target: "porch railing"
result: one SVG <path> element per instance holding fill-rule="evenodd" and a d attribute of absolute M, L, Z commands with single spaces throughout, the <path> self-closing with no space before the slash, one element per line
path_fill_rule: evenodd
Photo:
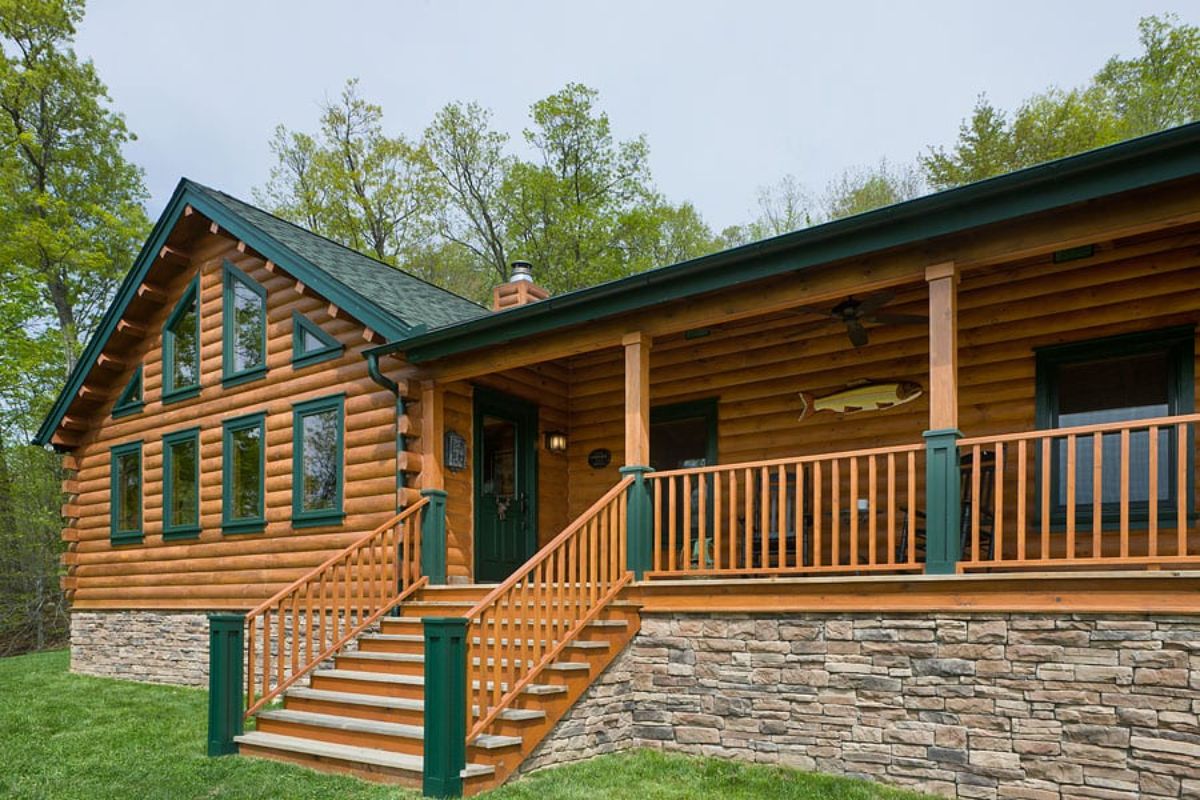
<path fill-rule="evenodd" d="M 899 572 L 919 570 L 916 528 L 923 526 L 925 447 L 921 444 L 725 465 L 647 473 L 653 505 L 653 562 L 649 577 L 789 575 L 832 573 Z"/>
<path fill-rule="evenodd" d="M 1200 564 L 1200 532 L 1195 529 L 1195 430 L 1200 414 L 1186 415 L 962 439 L 958 447 L 964 467 L 963 554 L 959 571 L 1104 566 L 1150 567 Z"/>
<path fill-rule="evenodd" d="M 252 715 L 426 583 L 421 574 L 421 512 L 430 502 L 424 497 L 251 610 L 245 617 L 246 663 L 246 718 Z"/>
<path fill-rule="evenodd" d="M 617 594 L 633 577 L 627 568 L 627 490 L 633 479 L 627 476 L 506 580 L 467 612 L 466 663 L 467 686 L 466 725 L 468 742 L 486 729 Z"/>

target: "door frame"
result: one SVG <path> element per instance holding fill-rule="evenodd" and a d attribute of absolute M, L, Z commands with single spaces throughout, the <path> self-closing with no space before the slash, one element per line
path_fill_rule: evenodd
<path fill-rule="evenodd" d="M 530 487 L 528 494 L 529 524 L 526 531 L 526 560 L 536 554 L 538 547 L 538 406 L 534 403 L 497 390 L 475 385 L 473 389 L 473 440 L 474 456 L 472 460 L 472 554 L 473 579 L 477 579 L 480 569 L 480 516 L 478 512 L 482 486 L 483 416 L 489 415 L 512 419 L 517 423 L 517 446 L 526 456 L 523 460 L 518 455 L 518 462 L 524 461 L 524 468 L 518 476 L 521 485 Z"/>

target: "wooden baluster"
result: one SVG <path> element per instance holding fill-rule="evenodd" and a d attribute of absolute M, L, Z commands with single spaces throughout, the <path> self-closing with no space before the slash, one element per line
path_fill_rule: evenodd
<path fill-rule="evenodd" d="M 980 512 L 981 490 L 981 445 L 975 444 L 972 448 L 971 484 L 970 490 L 971 504 L 971 555 L 969 560 L 974 563 L 979 561 L 980 545 L 980 531 L 981 519 Z"/>
<path fill-rule="evenodd" d="M 628 563 L 628 556 L 627 552 L 628 544 L 628 494 L 622 493 L 619 499 L 619 510 L 618 515 L 620 523 L 620 531 L 619 540 L 620 546 L 617 576 L 623 576 L 626 571 L 626 566 Z M 654 547 L 657 549 L 657 542 Z"/>
<path fill-rule="evenodd" d="M 653 562 L 655 572 L 662 570 L 662 549 L 663 545 L 662 526 L 663 512 L 662 501 L 662 479 L 652 479 L 653 493 L 653 524 L 654 528 L 653 551 Z"/>
<path fill-rule="evenodd" d="M 841 488 L 840 465 L 839 460 L 835 459 L 831 462 L 830 488 L 831 492 L 831 537 L 830 560 L 831 566 L 840 566 L 841 523 L 840 492 Z"/>
<path fill-rule="evenodd" d="M 859 547 L 859 514 L 858 510 L 859 490 L 859 470 L 857 457 L 850 457 L 849 462 L 850 475 L 849 486 L 850 497 L 849 508 L 850 536 L 849 548 L 850 554 L 850 563 L 853 567 L 858 565 Z"/>
<path fill-rule="evenodd" d="M 771 506 L 769 469 L 762 466 L 759 470 L 760 526 L 760 559 L 759 568 L 763 570 L 768 569 L 770 564 L 769 541 L 770 525 L 769 521 Z"/>
<path fill-rule="evenodd" d="M 1149 431 L 1149 455 L 1148 508 L 1149 512 L 1148 527 L 1148 555 L 1153 558 L 1158 556 L 1158 457 L 1159 453 L 1158 426 L 1150 426 Z"/>
<path fill-rule="evenodd" d="M 889 452 L 887 456 L 887 474 L 886 485 L 887 499 L 886 508 L 887 530 L 887 544 L 886 563 L 893 565 L 896 561 L 896 525 L 897 519 L 896 496 L 896 472 L 895 453 Z M 910 516 L 915 509 L 910 508 L 909 512 Z M 909 537 L 914 534 L 910 530 Z"/>
<path fill-rule="evenodd" d="M 668 477 L 668 484 L 668 569 L 673 572 L 676 570 L 677 558 L 677 502 L 676 477 Z"/>
<path fill-rule="evenodd" d="M 291 635 L 288 640 L 288 648 L 291 653 L 291 674 L 294 675 L 298 673 L 300 668 L 299 653 L 300 655 L 299 640 L 300 636 L 298 594 L 293 592 L 291 606 L 291 622 L 292 626 Z"/>
<path fill-rule="evenodd" d="M 1017 482 L 1018 486 L 1017 499 L 1017 560 L 1022 562 L 1026 559 L 1027 547 L 1026 506 L 1027 496 L 1027 466 L 1028 459 L 1027 442 L 1024 438 L 1018 441 L 1018 473 Z M 995 554 L 996 560 L 1003 559 L 1003 551 L 998 547 Z"/>
<path fill-rule="evenodd" d="M 1120 545 L 1120 555 L 1122 559 L 1127 559 L 1130 554 L 1130 531 L 1129 520 L 1130 498 L 1130 428 L 1123 428 L 1120 433 Z"/>
<path fill-rule="evenodd" d="M 1103 519 L 1102 507 L 1103 483 L 1103 433 L 1095 432 L 1092 437 L 1093 449 L 1092 496 L 1092 515 L 1093 519 L 1092 532 L 1092 557 L 1098 559 L 1103 555 L 1102 549 Z"/>
<path fill-rule="evenodd" d="M 286 656 L 285 649 L 286 636 L 285 631 L 285 616 L 283 606 L 281 601 L 276 617 L 277 619 L 277 637 L 278 641 L 276 650 L 277 680 L 276 686 L 282 684 L 285 679 L 285 660 Z"/>
<path fill-rule="evenodd" d="M 736 472 L 731 470 L 728 474 L 729 504 L 728 512 L 729 516 L 728 545 L 728 568 L 737 569 L 737 547 L 738 527 L 737 520 L 738 498 L 738 484 Z"/>
<path fill-rule="evenodd" d="M 599 599 L 599 589 L 597 584 L 599 577 L 599 521 L 594 519 L 588 526 L 591 532 L 590 546 L 589 571 L 591 585 L 590 589 L 588 606 L 589 608 Z"/>
<path fill-rule="evenodd" d="M 605 580 L 605 566 L 609 559 L 608 546 L 611 527 L 611 520 L 609 514 L 610 506 L 606 506 L 598 513 L 598 527 L 599 531 L 597 580 L 600 587 L 598 591 L 602 596 Z"/>
<path fill-rule="evenodd" d="M 1187 462 L 1187 425 L 1179 422 L 1176 426 L 1176 466 L 1177 536 L 1176 555 L 1181 558 L 1187 555 L 1188 548 L 1187 497 L 1188 478 Z"/>
<path fill-rule="evenodd" d="M 776 566 L 781 569 L 787 567 L 787 516 L 788 512 L 787 495 L 787 483 L 786 466 L 781 464 L 777 469 L 777 479 L 779 487 L 777 499 L 777 543 Z"/>
<path fill-rule="evenodd" d="M 255 652 L 256 640 L 256 630 L 258 622 L 258 616 L 247 619 L 247 631 L 246 635 L 247 643 L 246 693 L 246 709 L 254 704 L 254 689 L 256 681 L 256 656 Z"/>
<path fill-rule="evenodd" d="M 1077 492 L 1076 467 L 1077 453 L 1076 434 L 1068 434 L 1067 439 L 1066 509 L 1066 558 L 1072 561 L 1076 556 L 1076 514 Z"/>
<path fill-rule="evenodd" d="M 916 509 L 916 482 L 917 478 L 916 467 L 916 453 L 910 450 L 907 459 L 907 476 L 906 483 L 908 495 L 908 509 Z M 907 563 L 916 564 L 916 553 L 915 518 L 910 510 L 909 533 L 907 540 L 908 548 Z"/>
<path fill-rule="evenodd" d="M 755 525 L 753 510 L 754 480 L 752 470 L 748 468 L 744 470 L 744 546 L 744 558 L 743 569 L 748 571 L 752 569 L 754 560 L 753 553 L 753 532 Z"/>
<path fill-rule="evenodd" d="M 822 496 L 823 492 L 822 485 L 822 467 L 820 461 L 812 461 L 813 485 L 813 564 L 814 568 L 819 568 L 822 563 L 822 525 L 823 519 Z"/>
<path fill-rule="evenodd" d="M 1053 462 L 1051 456 L 1051 437 L 1047 436 L 1041 438 L 1041 521 L 1040 556 L 1041 560 L 1048 560 L 1050 556 L 1050 528 L 1051 520 L 1050 515 L 1051 475 L 1053 471 Z"/>
<path fill-rule="evenodd" d="M 723 566 L 723 511 L 722 472 L 714 471 L 711 475 L 713 490 L 714 511 L 713 516 L 713 546 L 714 562 L 713 566 L 715 570 L 721 571 Z"/>
<path fill-rule="evenodd" d="M 689 571 L 693 569 L 692 562 L 692 540 L 691 536 L 692 526 L 692 494 L 691 473 L 686 473 L 681 477 L 682 485 L 680 501 L 682 508 L 682 529 L 681 533 L 682 543 L 682 550 L 681 555 L 684 570 Z"/>
<path fill-rule="evenodd" d="M 709 530 L 708 526 L 709 520 L 707 511 L 708 495 L 708 473 L 701 473 L 697 475 L 698 503 L 697 511 L 698 515 L 697 540 L 699 557 L 698 562 L 698 569 L 705 570 L 709 568 Z"/>
<path fill-rule="evenodd" d="M 412 567 L 409 571 L 409 585 L 421 576 L 422 545 L 420 531 L 417 522 L 417 517 L 413 516 L 408 523 L 408 537 L 411 543 L 410 550 L 412 554 Z"/>
<path fill-rule="evenodd" d="M 994 517 L 993 534 L 992 559 L 997 559 L 1003 548 L 1004 514 L 1005 505 L 1004 490 L 1005 446 L 1003 442 L 997 442 L 995 452 L 995 466 L 993 496 L 992 500 Z"/>
<path fill-rule="evenodd" d="M 868 564 L 872 566 L 878 564 L 877 547 L 877 519 L 878 513 L 877 498 L 877 463 L 876 456 L 872 454 L 868 457 L 868 492 L 867 503 L 868 525 Z"/>
<path fill-rule="evenodd" d="M 804 496 L 803 465 L 801 461 L 794 465 L 796 473 L 794 499 L 795 508 L 794 513 L 794 532 L 795 566 L 798 571 L 804 568 Z"/>

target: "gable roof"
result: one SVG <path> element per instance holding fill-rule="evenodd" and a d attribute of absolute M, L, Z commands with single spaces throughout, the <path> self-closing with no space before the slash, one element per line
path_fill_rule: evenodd
<path fill-rule="evenodd" d="M 40 446 L 49 443 L 99 356 L 185 209 L 190 206 L 363 323 L 390 341 L 433 327 L 441 327 L 489 313 L 486 308 L 396 268 L 364 255 L 283 220 L 241 200 L 184 178 L 179 184 L 109 306 L 32 442 Z"/>
<path fill-rule="evenodd" d="M 401 352 L 410 363 L 420 363 L 621 313 L 647 309 L 658 304 L 786 273 L 820 266 L 1061 207 L 1200 174 L 1200 124 L 1196 122 L 1130 140 L 753 243 L 625 277 L 429 331 L 420 332 L 370 349 L 372 356 Z"/>

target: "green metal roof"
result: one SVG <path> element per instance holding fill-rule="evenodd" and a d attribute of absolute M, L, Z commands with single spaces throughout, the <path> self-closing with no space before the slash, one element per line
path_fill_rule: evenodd
<path fill-rule="evenodd" d="M 419 363 L 615 314 L 646 309 L 660 303 L 905 245 L 1127 191 L 1200 174 L 1200 122 L 1182 126 L 835 221 L 590 287 L 486 316 L 403 337 L 372 349 L 375 355 L 402 351 L 409 362 Z"/>
<path fill-rule="evenodd" d="M 181 180 L 122 284 L 33 440 L 34 444 L 47 445 L 158 254 L 187 205 L 204 215 L 389 340 L 409 336 L 431 327 L 443 326 L 489 313 L 487 309 L 403 271 L 359 253 L 281 219 L 234 197 L 186 179 Z"/>

